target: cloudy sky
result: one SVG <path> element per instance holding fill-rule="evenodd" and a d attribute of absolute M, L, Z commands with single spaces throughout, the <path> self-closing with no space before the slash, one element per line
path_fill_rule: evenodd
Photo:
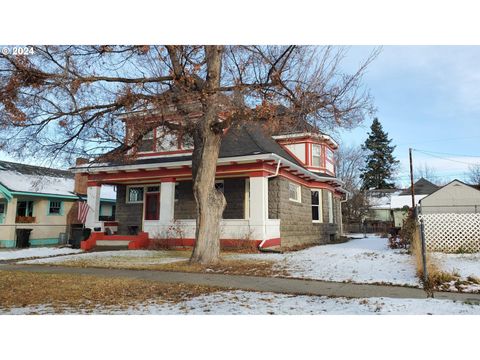
<path fill-rule="evenodd" d="M 414 164 L 433 168 L 440 181 L 463 177 L 470 164 L 475 163 L 480 164 L 480 46 L 384 46 L 380 55 L 370 66 L 364 80 L 374 98 L 377 109 L 377 116 L 397 147 L 394 155 L 401 161 L 399 180 L 405 184 L 408 180 L 408 147 L 420 150 L 414 152 Z M 344 65 L 348 68 L 353 68 L 372 51 L 373 47 L 363 46 L 355 46 L 350 49 Z M 346 143 L 361 144 L 365 139 L 370 123 L 366 122 L 364 126 L 347 133 L 342 133 L 341 140 Z M 429 156 L 419 151 L 429 152 Z"/>

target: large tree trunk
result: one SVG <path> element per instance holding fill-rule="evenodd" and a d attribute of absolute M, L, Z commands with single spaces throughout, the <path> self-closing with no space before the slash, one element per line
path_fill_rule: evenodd
<path fill-rule="evenodd" d="M 215 189 L 215 176 L 222 135 L 221 127 L 217 126 L 219 121 L 218 116 L 219 109 L 216 92 L 209 92 L 208 90 L 219 86 L 220 82 L 221 60 L 221 47 L 207 47 L 207 64 L 208 72 L 205 96 L 203 103 L 204 109 L 204 119 L 199 122 L 194 134 L 194 149 L 192 161 L 193 189 L 197 207 L 196 230 L 196 243 L 190 261 L 206 264 L 216 263 L 219 259 L 220 249 L 220 223 L 226 204 L 223 194 Z"/>

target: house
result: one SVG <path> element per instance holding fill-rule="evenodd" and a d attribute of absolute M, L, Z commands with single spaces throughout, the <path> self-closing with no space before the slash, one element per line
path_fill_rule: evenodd
<path fill-rule="evenodd" d="M 0 247 L 6 248 L 29 246 L 42 246 L 59 244 L 61 234 L 68 234 L 70 225 L 78 223 L 76 202 L 82 198 L 82 194 L 76 194 L 74 176 L 70 171 L 61 170 L 4 161 L 0 161 Z M 99 216 L 103 216 L 105 220 L 114 218 L 115 204 L 115 194 L 112 187 L 105 187 L 101 196 L 101 206 Z M 22 229 L 31 229 L 29 243 L 22 244 L 18 237 Z"/>
<path fill-rule="evenodd" d="M 277 246 L 284 248 L 329 242 L 339 238 L 341 231 L 341 209 L 340 202 L 345 193 L 340 180 L 335 177 L 334 154 L 338 146 L 332 138 L 310 127 L 268 134 L 260 122 L 249 122 L 226 130 L 221 146 L 216 173 L 216 188 L 224 193 L 227 203 L 221 223 L 221 247 L 258 246 L 262 248 Z M 79 165 L 71 170 L 87 178 L 88 184 L 88 203 L 91 209 L 86 220 L 89 228 L 101 228 L 101 232 L 94 232 L 90 238 L 82 243 L 83 249 L 89 249 L 101 242 L 103 246 L 110 240 L 117 245 L 123 243 L 131 248 L 144 247 L 153 239 L 172 247 L 194 245 L 196 208 L 192 190 L 192 139 L 178 138 L 168 135 L 168 142 L 160 127 L 145 136 L 139 147 L 136 158 L 127 162 L 117 161 Z M 115 185 L 117 189 L 117 209 L 118 232 L 113 235 L 103 234 L 105 225 L 99 218 L 99 199 L 103 185 Z"/>
<path fill-rule="evenodd" d="M 451 182 L 439 188 L 427 196 L 420 200 L 421 210 L 422 214 L 455 213 L 455 214 L 470 213 L 480 213 L 480 191 L 477 187 L 466 184 L 456 179 Z"/>
<path fill-rule="evenodd" d="M 397 227 L 401 227 L 409 209 L 412 205 L 411 187 L 404 189 L 386 189 L 370 190 L 366 192 L 367 201 L 369 205 L 366 221 L 374 227 L 380 228 L 384 231 L 388 230 L 387 228 L 392 226 Z M 414 183 L 414 191 L 415 193 L 414 200 L 417 206 L 421 200 L 439 189 L 438 186 L 423 178 L 421 178 Z"/>

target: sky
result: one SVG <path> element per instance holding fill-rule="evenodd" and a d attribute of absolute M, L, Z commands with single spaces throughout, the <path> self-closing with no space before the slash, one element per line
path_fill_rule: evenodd
<path fill-rule="evenodd" d="M 470 164 L 480 164 L 480 65 L 480 46 L 383 46 L 380 55 L 369 66 L 364 78 L 364 85 L 369 88 L 377 110 L 376 114 L 396 148 L 394 154 L 401 163 L 396 181 L 403 186 L 408 185 L 409 178 L 408 165 L 408 148 L 413 147 L 414 168 L 427 166 L 434 170 L 437 180 L 444 183 L 455 178 L 463 179 Z M 343 64 L 345 71 L 354 71 L 365 58 L 375 49 L 371 46 L 351 46 L 344 60 Z M 372 120 L 368 118 L 363 125 L 352 131 L 343 131 L 339 133 L 340 142 L 344 144 L 359 145 L 365 141 Z M 10 157 L 0 153 L 0 158 L 7 160 L 15 160 Z M 34 163 L 26 158 L 25 162 Z"/>
<path fill-rule="evenodd" d="M 438 181 L 445 182 L 456 178 L 463 179 L 471 164 L 480 164 L 480 59 L 480 46 L 383 46 L 380 54 L 368 68 L 364 80 L 365 85 L 369 88 L 377 110 L 376 115 L 396 147 L 394 155 L 401 162 L 397 180 L 405 186 L 409 182 L 408 159 L 408 149 L 412 146 L 414 167 L 422 167 L 426 165 L 435 171 Z M 344 62 L 345 69 L 352 70 L 371 53 L 374 47 L 368 46 L 352 46 Z M 348 132 L 341 132 L 340 139 L 342 143 L 359 145 L 365 141 L 372 120 L 367 120 L 362 126 Z M 428 155 L 420 151 L 430 152 Z"/>

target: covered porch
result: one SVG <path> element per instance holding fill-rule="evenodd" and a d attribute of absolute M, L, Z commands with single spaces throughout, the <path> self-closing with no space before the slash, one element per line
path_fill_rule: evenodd
<path fill-rule="evenodd" d="M 111 181 L 97 181 L 88 180 L 87 200 L 90 210 L 87 217 L 86 226 L 94 230 L 91 237 L 81 246 L 87 250 L 106 242 L 118 245 L 122 243 L 132 249 L 146 247 L 153 243 L 168 247 L 190 247 L 194 245 L 196 224 L 196 207 L 193 195 L 191 178 L 158 177 L 141 180 L 133 173 L 127 173 L 130 179 Z M 215 187 L 224 193 L 227 203 L 221 222 L 221 244 L 223 248 L 263 247 L 280 246 L 280 219 L 268 219 L 268 173 L 262 172 L 217 178 Z M 116 222 L 105 222 L 99 221 L 100 208 L 99 195 L 103 184 L 116 185 L 117 191 Z"/>

